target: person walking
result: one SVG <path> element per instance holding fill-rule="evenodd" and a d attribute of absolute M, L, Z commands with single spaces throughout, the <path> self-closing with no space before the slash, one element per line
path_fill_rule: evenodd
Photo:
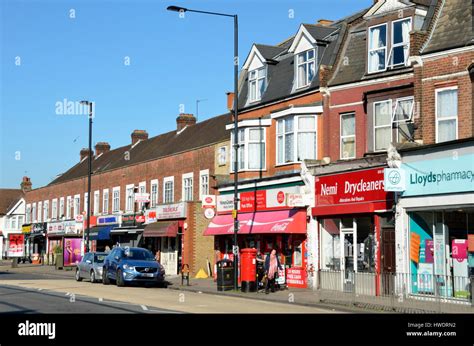
<path fill-rule="evenodd" d="M 157 250 L 155 254 L 155 260 L 160 263 L 161 259 L 161 251 L 159 250 Z"/>
<path fill-rule="evenodd" d="M 272 292 L 275 292 L 275 280 L 277 279 L 278 275 L 278 269 L 282 269 L 281 265 L 280 264 L 276 249 L 272 249 L 272 250 L 265 260 L 265 269 L 267 277 L 267 281 L 265 293 L 268 294 L 270 288 Z"/>

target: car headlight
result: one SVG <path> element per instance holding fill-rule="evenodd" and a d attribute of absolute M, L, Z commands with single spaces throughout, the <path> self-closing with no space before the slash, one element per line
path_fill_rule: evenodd
<path fill-rule="evenodd" d="M 124 264 L 123 267 L 125 270 L 134 270 L 134 266 L 128 265 L 129 264 Z"/>

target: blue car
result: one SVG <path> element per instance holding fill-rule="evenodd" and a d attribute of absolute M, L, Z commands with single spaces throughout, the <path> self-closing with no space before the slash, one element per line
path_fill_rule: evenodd
<path fill-rule="evenodd" d="M 104 285 L 109 285 L 111 280 L 115 281 L 118 287 L 122 287 L 131 282 L 140 282 L 158 284 L 166 287 L 165 276 L 165 271 L 162 265 L 155 260 L 153 254 L 148 250 L 143 248 L 129 247 L 115 247 L 105 259 L 103 267 L 102 281 Z"/>

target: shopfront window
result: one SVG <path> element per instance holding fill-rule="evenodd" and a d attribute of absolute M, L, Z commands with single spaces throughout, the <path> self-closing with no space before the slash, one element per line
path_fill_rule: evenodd
<path fill-rule="evenodd" d="M 425 212 L 415 212 L 409 213 L 410 219 L 409 225 L 410 229 L 409 239 L 410 243 L 410 251 L 409 255 L 410 263 L 412 293 L 427 294 L 431 295 L 436 294 L 447 297 L 464 298 L 469 298 L 469 276 L 474 273 L 474 210 L 460 210 Z"/>

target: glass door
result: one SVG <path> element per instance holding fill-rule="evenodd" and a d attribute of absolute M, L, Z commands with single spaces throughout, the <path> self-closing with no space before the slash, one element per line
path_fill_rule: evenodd
<path fill-rule="evenodd" d="M 353 241 L 357 239 L 356 230 L 356 220 L 352 218 L 340 218 L 341 242 L 341 270 L 343 291 L 348 292 L 354 292 L 355 276 L 355 272 L 357 272 L 357 244 Z"/>

